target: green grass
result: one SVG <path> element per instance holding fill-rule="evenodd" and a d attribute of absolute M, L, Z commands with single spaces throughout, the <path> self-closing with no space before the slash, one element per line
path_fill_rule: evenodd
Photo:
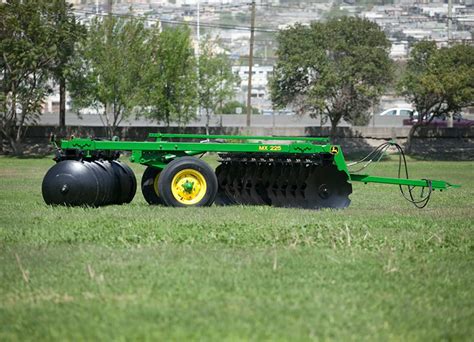
<path fill-rule="evenodd" d="M 277 340 L 471 340 L 474 333 L 474 213 L 474 162 L 434 162 L 410 161 L 412 177 L 439 179 L 461 184 L 463 188 L 434 193 L 428 208 L 420 211 L 402 199 L 396 186 L 353 184 L 352 205 L 348 209 L 316 211 L 262 207 L 220 207 L 180 209 L 148 206 L 138 192 L 132 204 L 99 208 L 47 207 L 41 199 L 41 179 L 53 162 L 48 159 L 24 159 L 0 158 L 0 340 L 128 340 L 132 339 Z M 372 174 L 395 176 L 397 165 L 393 160 L 379 164 Z M 144 168 L 134 165 L 139 180 Z"/>

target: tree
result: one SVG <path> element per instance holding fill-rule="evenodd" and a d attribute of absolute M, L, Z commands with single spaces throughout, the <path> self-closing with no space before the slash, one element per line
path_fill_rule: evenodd
<path fill-rule="evenodd" d="M 460 111 L 464 107 L 474 105 L 474 46 L 459 44 L 438 49 L 434 41 L 422 41 L 414 45 L 411 51 L 406 71 L 399 84 L 401 92 L 408 100 L 413 103 L 418 113 L 418 122 L 413 128 L 411 134 L 420 126 L 439 116 L 450 115 Z"/>
<path fill-rule="evenodd" d="M 229 60 L 225 54 L 216 54 L 216 45 L 208 38 L 203 41 L 200 49 L 201 55 L 199 56 L 198 71 L 198 78 L 199 86 L 198 90 L 199 100 L 199 105 L 206 111 L 206 134 L 209 134 L 209 125 L 211 112 L 215 113 L 218 108 L 222 108 L 224 101 L 232 97 L 234 93 L 234 85 L 237 77 L 232 72 L 231 65 Z"/>
<path fill-rule="evenodd" d="M 280 108 L 291 105 L 300 113 L 309 113 L 312 117 L 321 116 L 322 119 L 329 118 L 331 125 L 331 135 L 334 136 L 336 128 L 341 119 L 354 123 L 360 120 L 367 112 L 371 105 L 379 99 L 386 85 L 392 79 L 392 63 L 388 56 L 390 43 L 377 24 L 361 18 L 345 17 L 322 23 L 312 23 L 310 27 L 300 25 L 278 32 L 278 60 L 271 83 L 271 95 L 274 105 Z"/>
<path fill-rule="evenodd" d="M 70 76 L 71 82 L 70 87 L 74 108 L 93 107 L 100 116 L 103 123 L 107 127 L 108 136 L 112 137 L 115 133 L 116 129 L 121 122 L 132 114 L 134 108 L 140 104 L 143 77 L 145 65 L 148 61 L 148 35 L 141 21 L 133 18 L 125 19 L 109 16 L 102 19 L 97 19 L 92 22 L 86 38 L 78 47 L 79 52 L 72 68 L 75 72 Z"/>
<path fill-rule="evenodd" d="M 184 27 L 181 28 L 166 29 L 160 33 L 158 27 L 152 31 L 150 40 L 151 52 L 151 61 L 146 67 L 144 85 L 145 89 L 143 101 L 146 105 L 145 112 L 147 117 L 156 121 L 164 121 L 169 126 L 171 121 L 177 122 L 179 127 L 183 126 L 195 117 L 198 100 L 196 66 L 189 29 Z"/>
<path fill-rule="evenodd" d="M 55 46 L 56 50 L 56 57 L 53 62 L 52 69 L 53 76 L 59 87 L 59 123 L 60 127 L 65 127 L 66 101 L 66 80 L 68 72 L 68 68 L 71 66 L 71 62 L 75 52 L 76 42 L 81 41 L 84 37 L 86 33 L 85 27 L 78 22 L 72 12 L 72 4 L 67 4 L 65 0 L 53 0 L 51 3 L 51 14 L 49 20 L 53 26 L 55 31 L 52 42 Z"/>
<path fill-rule="evenodd" d="M 35 123 L 40 115 L 44 97 L 50 89 L 47 83 L 50 75 L 49 71 L 56 56 L 56 48 L 51 42 L 54 33 L 54 29 L 47 20 L 50 9 L 44 1 L 27 1 L 11 0 L 5 3 L 0 4 L 0 15 L 2 19 L 0 23 L 0 49 L 1 53 L 0 60 L 1 79 L 0 108 L 0 131 L 3 138 L 7 139 L 14 154 L 23 154 L 21 142 L 26 132 L 27 125 Z"/>

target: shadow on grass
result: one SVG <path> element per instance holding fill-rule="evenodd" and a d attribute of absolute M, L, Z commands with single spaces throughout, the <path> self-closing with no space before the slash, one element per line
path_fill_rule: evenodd
<path fill-rule="evenodd" d="M 442 154 L 421 154 L 413 153 L 409 155 L 413 160 L 420 161 L 474 161 L 474 157 L 467 157 L 461 154 L 452 154 L 448 153 Z"/>
<path fill-rule="evenodd" d="M 54 155 L 55 154 L 50 153 L 40 154 L 28 154 L 16 155 L 7 153 L 5 154 L 0 154 L 1 157 L 12 159 L 22 159 L 20 160 L 27 159 L 53 159 Z"/>

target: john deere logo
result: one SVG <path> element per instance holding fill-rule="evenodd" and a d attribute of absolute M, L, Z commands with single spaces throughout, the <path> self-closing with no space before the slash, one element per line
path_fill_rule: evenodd
<path fill-rule="evenodd" d="M 339 150 L 340 149 L 336 146 L 331 146 L 330 153 L 335 155 L 338 154 Z"/>

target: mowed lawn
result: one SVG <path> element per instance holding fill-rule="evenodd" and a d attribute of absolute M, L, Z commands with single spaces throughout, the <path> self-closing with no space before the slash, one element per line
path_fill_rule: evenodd
<path fill-rule="evenodd" d="M 147 205 L 139 191 L 131 204 L 98 208 L 49 207 L 43 203 L 41 192 L 42 177 L 54 162 L 49 159 L 18 159 L 1 157 L 0 165 L 0 340 L 266 340 L 472 340 L 474 331 L 474 162 L 430 162 L 409 160 L 412 177 L 439 179 L 461 184 L 463 188 L 434 193 L 427 209 L 416 209 L 402 198 L 397 186 L 353 184 L 352 205 L 348 209 L 316 211 L 263 207 L 218 207 L 177 209 Z M 386 161 L 377 165 L 372 174 L 396 176 L 396 161 Z M 134 166 L 139 181 L 144 167 Z"/>

